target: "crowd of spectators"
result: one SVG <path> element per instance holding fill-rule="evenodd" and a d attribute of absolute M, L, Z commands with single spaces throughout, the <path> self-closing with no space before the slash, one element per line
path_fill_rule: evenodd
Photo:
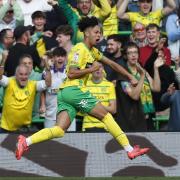
<path fill-rule="evenodd" d="M 118 123 L 124 131 L 155 131 L 154 121 L 158 115 L 168 115 L 169 119 L 162 129 L 173 131 L 180 131 L 180 90 L 180 0 L 107 0 L 76 0 L 76 2 L 68 0 L 0 0 L 0 101 L 1 109 L 0 132 L 17 132 L 32 126 L 34 117 L 43 118 L 43 127 L 50 127 L 55 124 L 57 109 L 57 96 L 60 86 L 66 77 L 67 56 L 75 44 L 83 41 L 83 34 L 78 28 L 78 24 L 79 20 L 86 16 L 94 16 L 98 18 L 101 29 L 101 36 L 97 43 L 96 48 L 100 50 L 104 55 L 117 63 L 126 69 L 137 81 L 136 85 L 132 84 L 129 80 L 116 72 L 108 66 L 101 64 L 101 68 L 92 74 L 86 84 L 92 94 L 104 105 L 108 112 L 112 113 Z M 73 128 L 74 131 L 79 130 L 87 132 L 102 131 L 106 131 L 106 127 L 96 119 L 90 116 L 79 114 L 76 120 L 78 127 Z M 78 57 L 78 54 L 74 54 L 74 58 Z M 79 124 L 79 119 L 83 119 L 81 123 Z"/>

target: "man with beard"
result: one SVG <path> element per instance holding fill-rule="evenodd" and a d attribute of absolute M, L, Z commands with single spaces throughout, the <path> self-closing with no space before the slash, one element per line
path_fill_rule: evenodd
<path fill-rule="evenodd" d="M 17 26 L 14 31 L 14 35 L 16 42 L 16 44 L 9 49 L 9 54 L 6 61 L 5 66 L 5 72 L 8 77 L 11 76 L 13 76 L 15 74 L 15 70 L 19 63 L 19 59 L 25 54 L 28 54 L 32 56 L 34 62 L 34 66 L 40 66 L 40 62 L 41 62 L 38 54 L 35 47 L 33 46 L 29 46 L 30 36 L 30 32 L 29 27 L 25 26 Z"/>
<path fill-rule="evenodd" d="M 123 58 L 123 56 L 121 50 L 122 44 L 120 40 L 120 36 L 118 34 L 114 34 L 109 36 L 108 35 L 107 41 L 107 45 L 105 55 L 115 62 L 120 65 L 125 66 L 126 63 L 125 62 Z M 118 77 L 119 77 L 119 73 L 118 73 L 115 71 L 109 66 L 105 65 L 105 68 L 104 68 L 107 75 L 106 78 L 107 80 L 112 81 L 115 83 Z"/>

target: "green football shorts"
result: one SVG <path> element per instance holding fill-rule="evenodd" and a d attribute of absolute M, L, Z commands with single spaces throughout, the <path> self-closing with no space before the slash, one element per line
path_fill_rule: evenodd
<path fill-rule="evenodd" d="M 71 122 L 73 121 L 77 113 L 77 112 L 88 113 L 94 108 L 99 101 L 93 96 L 91 94 L 88 90 L 84 92 L 79 87 L 75 86 L 71 86 L 69 87 L 65 87 L 65 88 L 60 90 L 58 94 L 58 113 L 62 111 L 67 111 L 70 118 Z"/>

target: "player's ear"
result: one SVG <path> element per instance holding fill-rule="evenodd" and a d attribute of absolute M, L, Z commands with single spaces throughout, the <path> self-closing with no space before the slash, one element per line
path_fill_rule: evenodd
<path fill-rule="evenodd" d="M 88 31 L 90 31 L 88 27 L 84 32 L 85 37 L 89 37 L 90 32 Z"/>

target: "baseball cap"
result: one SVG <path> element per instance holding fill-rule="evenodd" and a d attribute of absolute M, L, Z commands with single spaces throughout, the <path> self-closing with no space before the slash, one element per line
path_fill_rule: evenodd
<path fill-rule="evenodd" d="M 14 31 L 14 35 L 15 39 L 17 39 L 21 37 L 25 32 L 31 30 L 31 27 L 30 26 L 26 26 L 20 25 L 21 26 L 17 26 Z"/>

